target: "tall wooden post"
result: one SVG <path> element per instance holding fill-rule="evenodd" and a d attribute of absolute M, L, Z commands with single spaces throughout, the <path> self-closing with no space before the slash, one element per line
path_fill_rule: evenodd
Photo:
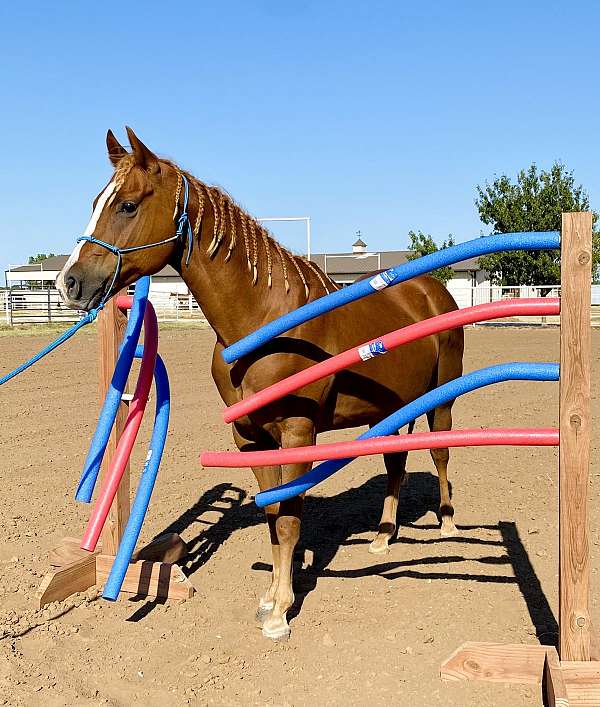
<path fill-rule="evenodd" d="M 600 661 L 592 660 L 590 648 L 592 631 L 589 612 L 589 581 L 588 512 L 587 501 L 589 478 L 591 419 L 590 409 L 592 218 L 592 213 L 567 213 L 562 216 L 561 251 L 561 285 L 560 388 L 559 511 L 559 653 L 553 646 L 487 643 L 470 641 L 464 643 L 440 666 L 443 680 L 481 680 L 499 682 L 540 684 L 545 694 L 547 704 L 553 707 L 567 707 L 571 705 L 600 705 Z"/>
<path fill-rule="evenodd" d="M 117 296 L 110 299 L 98 316 L 98 364 L 100 405 L 104 400 L 115 368 L 119 350 L 127 323 L 127 315 L 116 306 Z M 115 555 L 129 517 L 130 503 L 130 471 L 128 462 L 101 535 L 103 554 Z M 128 405 L 121 401 L 115 422 L 106 449 L 101 469 L 101 477 L 106 473 L 117 446 L 128 414 Z M 127 294 L 125 290 L 118 294 Z"/>
<path fill-rule="evenodd" d="M 562 215 L 561 254 L 561 319 L 560 384 L 559 519 L 559 653 L 562 661 L 590 661 L 589 575 L 588 520 L 587 502 L 589 478 L 590 438 L 591 418 L 590 407 L 591 328 L 590 323 L 591 299 L 592 213 L 567 213 Z"/>

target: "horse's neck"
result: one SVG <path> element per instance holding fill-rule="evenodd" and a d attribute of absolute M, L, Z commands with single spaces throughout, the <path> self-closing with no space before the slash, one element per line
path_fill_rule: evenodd
<path fill-rule="evenodd" d="M 227 246 L 225 242 L 211 259 L 206 252 L 206 240 L 203 236 L 199 242 L 195 241 L 189 267 L 182 263 L 178 269 L 211 326 L 224 345 L 230 345 L 260 326 L 302 303 L 294 286 L 287 295 L 284 282 L 276 270 L 273 274 L 271 288 L 267 285 L 268 276 L 264 261 L 259 262 L 257 283 L 253 285 L 253 275 L 248 269 L 245 253 L 237 246 L 226 263 Z"/>

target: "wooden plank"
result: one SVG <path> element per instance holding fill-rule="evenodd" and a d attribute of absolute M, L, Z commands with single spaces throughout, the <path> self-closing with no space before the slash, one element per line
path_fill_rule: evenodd
<path fill-rule="evenodd" d="M 49 564 L 54 567 L 60 567 L 72 563 L 89 556 L 90 552 L 80 548 L 80 539 L 73 537 L 67 537 L 62 540 L 60 544 L 51 550 L 49 554 Z M 100 541 L 94 554 L 99 554 L 103 549 Z"/>
<path fill-rule="evenodd" d="M 537 645 L 487 643 L 477 642 L 466 642 L 453 653 L 442 665 L 440 671 L 441 678 L 446 681 L 473 680 L 541 685 L 546 652 L 546 647 Z"/>
<path fill-rule="evenodd" d="M 121 343 L 127 323 L 127 316 L 117 308 L 115 296 L 108 301 L 98 317 L 98 351 L 99 395 L 102 403 L 110 383 L 118 356 L 119 347 Z M 129 517 L 130 501 L 130 476 L 128 462 L 101 536 L 105 554 L 115 555 Z M 106 472 L 122 432 L 128 412 L 127 404 L 122 402 L 119 408 L 113 429 L 109 439 L 101 469 L 101 478 Z M 125 290 L 117 294 L 127 294 Z"/>
<path fill-rule="evenodd" d="M 75 593 L 84 591 L 96 584 L 96 555 L 88 553 L 88 556 L 77 560 L 71 563 L 50 571 L 44 578 L 36 593 L 35 598 L 40 609 L 51 602 L 60 601 Z"/>
<path fill-rule="evenodd" d="M 562 216 L 561 250 L 561 295 L 560 394 L 559 507 L 559 654 L 562 661 L 590 660 L 590 650 L 588 517 L 587 500 L 589 477 L 590 435 L 590 387 L 591 341 L 590 312 L 591 303 L 592 213 L 567 213 Z"/>
<path fill-rule="evenodd" d="M 565 682 L 569 699 L 570 707 L 598 707 L 600 704 L 600 662 L 594 661 L 566 661 L 561 663 L 561 669 L 564 681 Z"/>
<path fill-rule="evenodd" d="M 549 707 L 570 707 L 567 690 L 557 652 L 553 647 L 548 647 L 546 653 L 544 667 L 544 689 Z"/>
<path fill-rule="evenodd" d="M 178 565 L 167 563 L 153 562 L 142 560 L 129 565 L 122 588 L 123 592 L 138 595 L 177 599 L 187 599 L 192 597 L 195 591 L 194 587 Z M 96 567 L 97 583 L 102 586 L 108 578 L 114 557 L 106 555 L 98 555 Z"/>

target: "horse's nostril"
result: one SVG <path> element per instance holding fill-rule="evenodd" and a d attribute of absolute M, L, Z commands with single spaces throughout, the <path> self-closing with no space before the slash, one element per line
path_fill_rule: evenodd
<path fill-rule="evenodd" d="M 70 299 L 76 300 L 79 296 L 81 287 L 80 286 L 80 282 L 77 278 L 70 274 L 65 280 L 65 282 L 67 293 Z"/>

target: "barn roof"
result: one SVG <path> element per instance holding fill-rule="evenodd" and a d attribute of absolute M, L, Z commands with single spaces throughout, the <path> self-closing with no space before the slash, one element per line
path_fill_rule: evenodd
<path fill-rule="evenodd" d="M 65 265 L 70 255 L 55 255 L 44 260 L 40 263 L 28 264 L 9 268 L 11 272 L 17 272 L 26 274 L 40 272 L 41 270 L 50 272 L 55 271 L 58 273 Z M 172 266 L 168 265 L 152 277 L 179 277 L 179 274 Z"/>

